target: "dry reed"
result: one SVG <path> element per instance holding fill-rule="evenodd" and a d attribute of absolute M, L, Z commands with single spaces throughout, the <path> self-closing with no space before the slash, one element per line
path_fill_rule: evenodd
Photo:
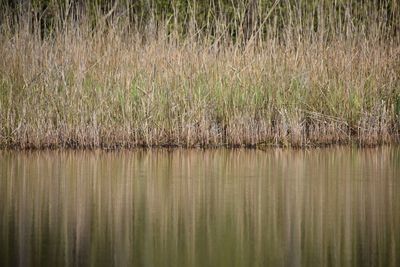
<path fill-rule="evenodd" d="M 60 19 L 48 34 L 44 34 L 35 12 L 13 16 L 4 11 L 1 17 L 0 59 L 0 146 L 18 148 L 69 147 L 94 147 L 177 146 L 261 146 L 272 145 L 301 147 L 319 145 L 356 143 L 362 145 L 374 145 L 399 141 L 400 115 L 400 52 L 398 28 L 384 23 L 383 10 L 367 4 L 364 12 L 370 16 L 358 23 L 350 5 L 343 6 L 345 18 L 338 17 L 335 7 L 323 2 L 314 7 L 315 17 L 310 17 L 296 6 L 282 1 L 279 6 L 289 9 L 283 20 L 275 5 L 267 7 L 258 14 L 258 23 L 248 36 L 242 22 L 225 21 L 223 13 L 215 15 L 210 23 L 213 30 L 199 26 L 194 16 L 188 18 L 186 31 L 182 32 L 174 17 L 149 21 L 141 28 L 131 23 L 125 13 L 112 10 L 112 16 L 99 16 L 95 26 L 83 11 Z M 400 22 L 394 7 L 392 21 Z"/>

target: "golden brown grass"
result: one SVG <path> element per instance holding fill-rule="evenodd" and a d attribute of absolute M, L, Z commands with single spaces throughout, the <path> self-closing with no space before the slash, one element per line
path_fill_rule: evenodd
<path fill-rule="evenodd" d="M 171 28 L 171 20 L 149 22 L 145 31 L 136 29 L 121 15 L 108 18 L 93 27 L 84 16 L 65 20 L 47 36 L 43 37 L 35 23 L 34 18 L 22 19 L 15 25 L 10 17 L 3 17 L 0 39 L 0 146 L 20 148 L 69 147 L 120 147 L 176 145 L 181 146 L 262 146 L 266 145 L 305 146 L 345 143 L 372 145 L 399 141 L 400 111 L 400 56 L 399 35 L 385 36 L 386 30 L 375 11 L 367 23 L 355 25 L 352 19 L 331 23 L 334 13 L 318 16 L 318 29 L 311 28 L 312 22 L 298 23 L 304 16 L 290 15 L 283 28 L 273 23 L 277 15 L 271 15 L 249 39 L 239 36 L 235 39 L 228 32 L 228 23 L 218 19 L 213 20 L 216 29 L 212 34 L 193 25 L 184 36 Z"/>

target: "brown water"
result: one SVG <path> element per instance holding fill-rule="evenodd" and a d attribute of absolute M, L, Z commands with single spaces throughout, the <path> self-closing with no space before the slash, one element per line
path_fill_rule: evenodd
<path fill-rule="evenodd" d="M 282 150 L 259 151 L 253 150 L 160 150 L 105 152 L 98 151 L 0 152 L 0 266 L 84 266 L 325 266 L 400 266 L 400 148 L 357 149 L 337 148 L 304 151 Z"/>

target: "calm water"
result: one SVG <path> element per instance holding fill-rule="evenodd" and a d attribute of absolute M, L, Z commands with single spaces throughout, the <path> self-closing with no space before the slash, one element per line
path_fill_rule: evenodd
<path fill-rule="evenodd" d="M 0 152 L 0 266 L 84 266 L 301 266 L 400 266 L 400 148 L 358 149 L 337 148 L 305 151 L 279 150 L 264 151 L 246 150 L 164 150 L 105 152 L 98 151 Z"/>

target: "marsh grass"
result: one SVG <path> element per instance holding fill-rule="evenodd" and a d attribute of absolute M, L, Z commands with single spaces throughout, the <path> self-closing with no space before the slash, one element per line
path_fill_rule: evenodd
<path fill-rule="evenodd" d="M 312 11 L 305 11 L 293 4 L 278 1 L 272 5 L 259 9 L 255 25 L 249 36 L 240 15 L 234 20 L 227 21 L 222 11 L 209 17 L 206 25 L 200 26 L 195 15 L 186 17 L 186 24 L 174 19 L 178 14 L 162 19 L 151 13 L 148 21 L 140 26 L 131 22 L 123 7 L 104 12 L 93 18 L 83 11 L 70 11 L 70 16 L 56 16 L 52 25 L 44 35 L 37 12 L 33 9 L 26 13 L 3 11 L 1 16 L 0 59 L 0 146 L 18 148 L 69 147 L 103 147 L 107 148 L 145 146 L 294 146 L 299 147 L 338 144 L 374 145 L 399 141 L 400 111 L 400 52 L 398 26 L 400 21 L 395 7 L 391 18 L 392 24 L 387 23 L 386 11 L 377 4 L 365 4 L 362 15 L 356 16 L 351 4 L 340 6 L 344 12 L 338 13 L 338 7 L 323 2 L 312 7 Z M 243 8 L 237 7 L 239 15 L 246 13 Z"/>

